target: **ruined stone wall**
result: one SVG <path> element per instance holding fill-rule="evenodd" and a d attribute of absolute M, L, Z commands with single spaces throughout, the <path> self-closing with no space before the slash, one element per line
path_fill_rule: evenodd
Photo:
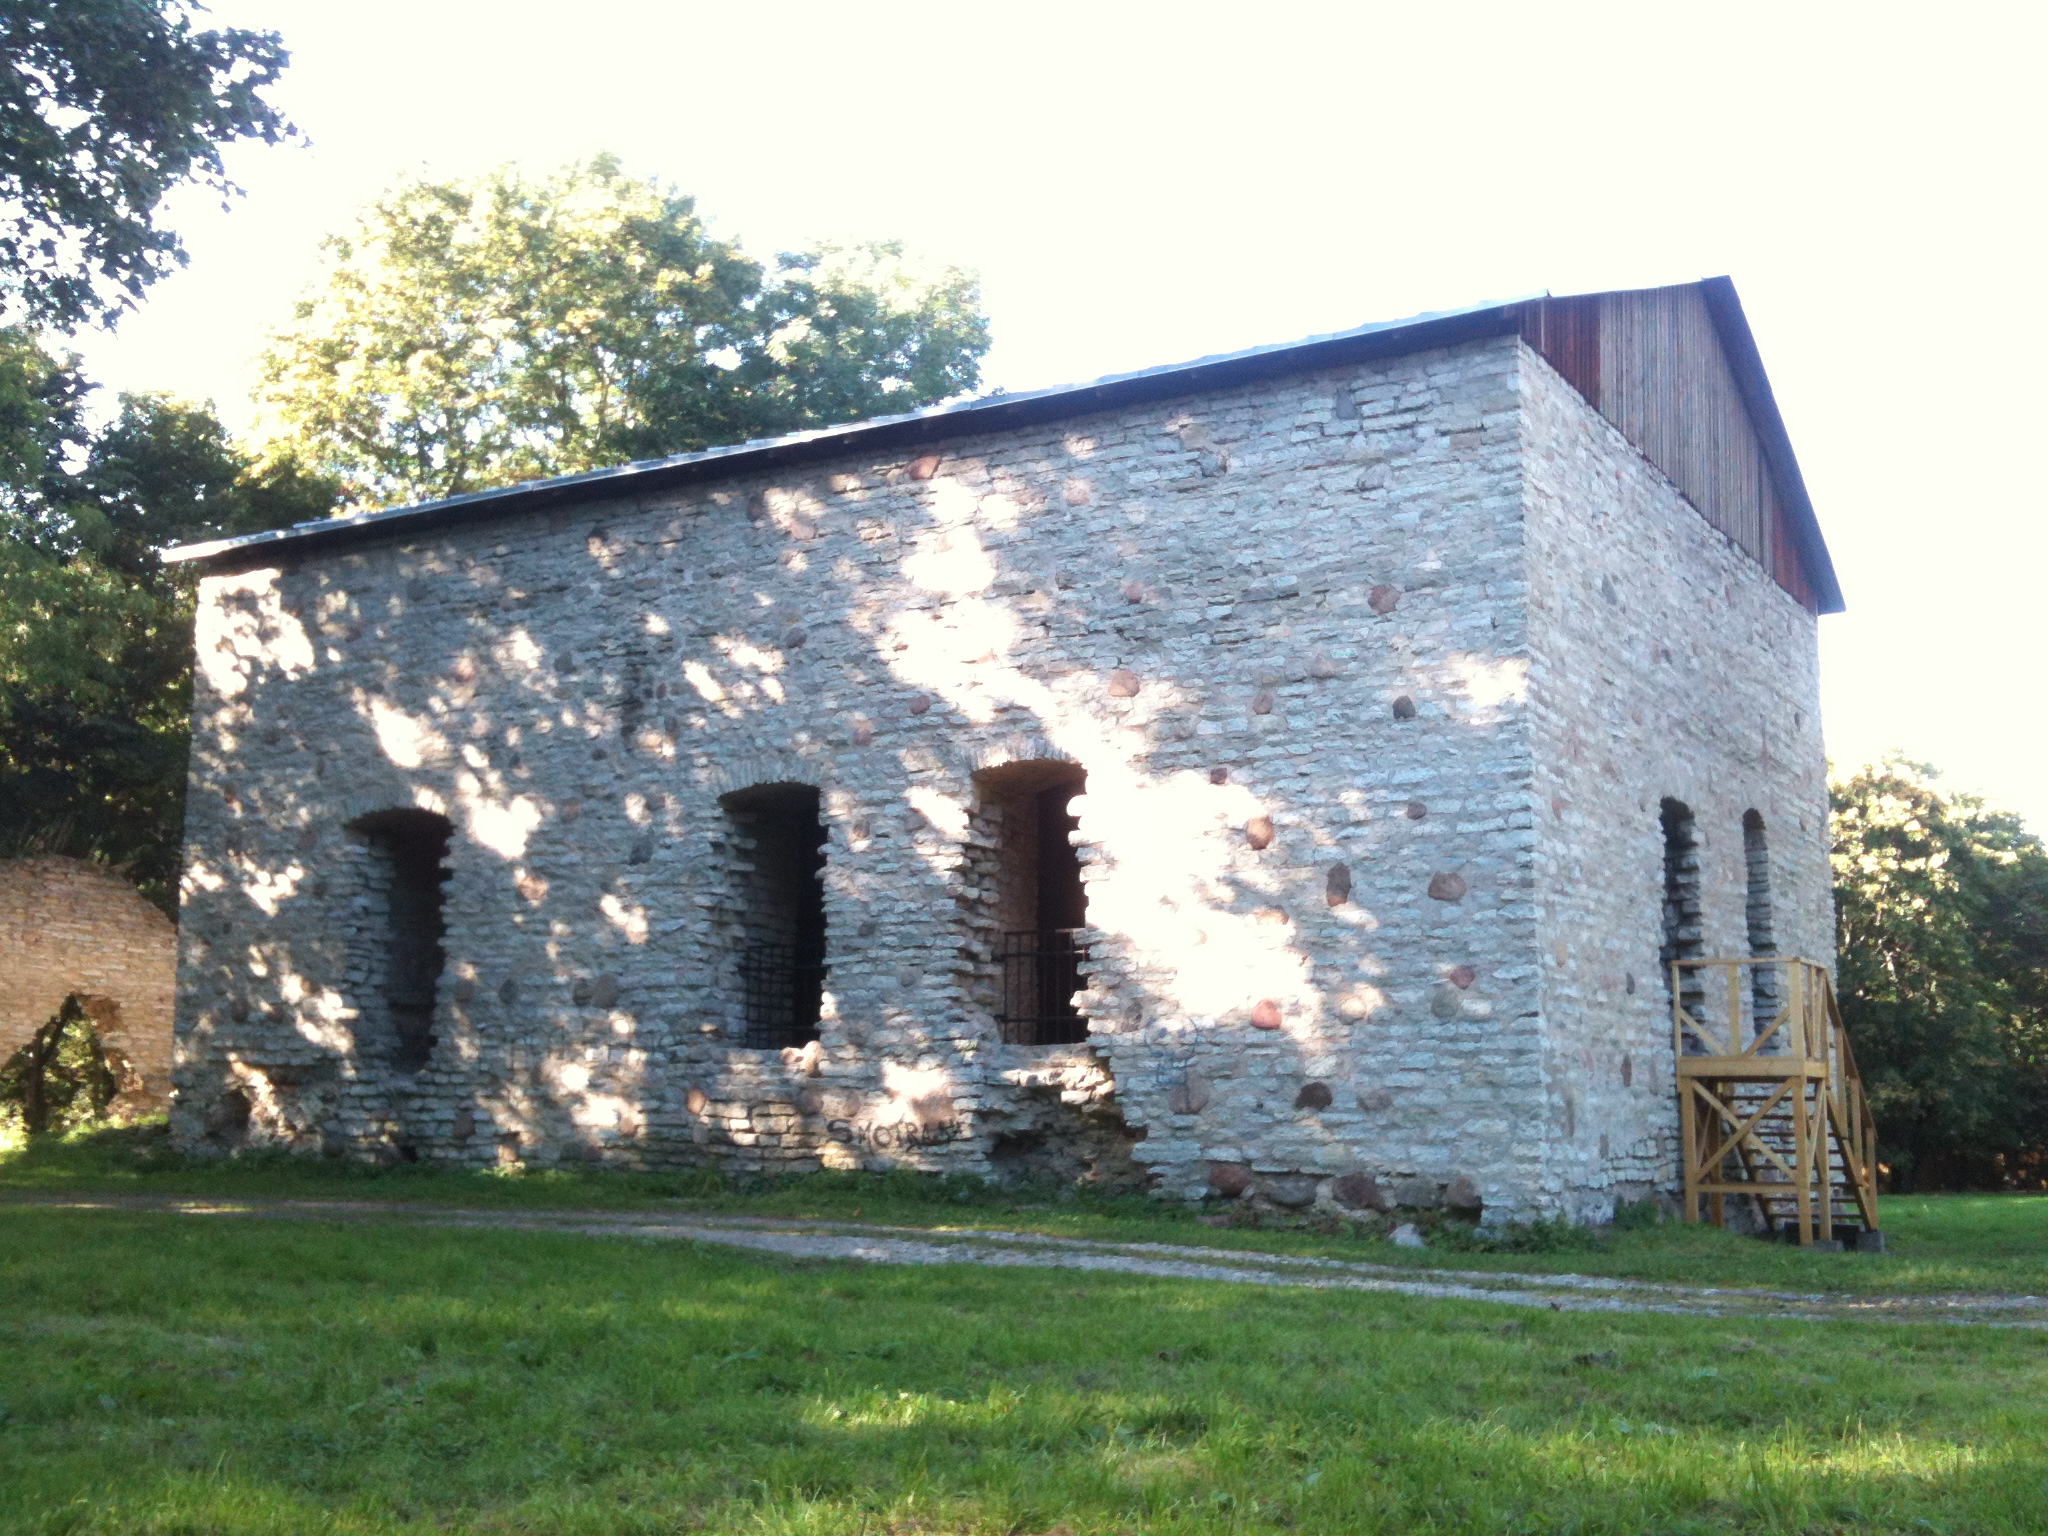
<path fill-rule="evenodd" d="M 1552 1209 L 1560 1195 L 1532 1126 L 1547 1105 L 1527 717 L 1520 343 L 1504 338 L 996 436 L 958 439 L 917 458 L 854 462 L 500 521 L 204 581 L 180 982 L 178 1131 L 187 1145 L 277 1144 L 452 1161 L 588 1158 L 637 1166 L 1017 1168 L 1146 1181 L 1175 1196 L 1251 1179 L 1291 1198 L 1353 1172 L 1428 1198 L 1461 1179 L 1504 1215 Z M 1092 924 L 1089 1045 L 1025 1050 L 996 1042 L 975 892 L 996 822 L 976 803 L 975 772 L 1028 758 L 1077 762 L 1089 777 L 1075 808 Z M 738 1049 L 730 977 L 739 839 L 719 796 L 774 781 L 821 788 L 830 976 L 820 1043 L 782 1053 Z M 365 935 L 347 823 L 394 805 L 435 809 L 455 822 L 437 1049 L 423 1070 L 402 1074 L 361 1047 L 362 1012 L 345 981 Z"/>
<path fill-rule="evenodd" d="M 1703 955 L 1721 957 L 1750 953 L 1750 856 L 1745 847 L 1744 814 L 1761 812 L 1765 829 L 1776 952 L 1833 964 L 1833 921 L 1827 835 L 1826 767 L 1818 698 L 1817 621 L 1733 542 L 1715 529 L 1547 364 L 1531 353 L 1524 364 L 1531 638 L 1530 720 L 1537 768 L 1539 913 L 1548 1099 L 1538 1136 L 1552 1151 L 1545 1187 L 1574 1214 L 1602 1216 L 1616 1201 L 1674 1189 L 1678 1179 L 1678 1118 L 1669 995 L 1662 971 L 1664 852 L 1659 805 L 1668 796 L 1692 810 L 1697 841 Z"/>
<path fill-rule="evenodd" d="M 176 943 L 174 926 L 126 880 L 102 866 L 61 856 L 0 861 L 0 1062 L 10 1058 L 59 1012 L 67 998 L 79 996 L 107 1051 L 122 1088 L 113 1109 L 127 1116 L 165 1109 L 169 1099 Z"/>

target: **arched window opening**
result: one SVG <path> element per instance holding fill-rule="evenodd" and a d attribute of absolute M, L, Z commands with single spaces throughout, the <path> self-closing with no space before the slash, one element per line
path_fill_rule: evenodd
<path fill-rule="evenodd" d="M 1660 954 L 1668 991 L 1674 962 L 1698 959 L 1704 956 L 1704 936 L 1700 889 L 1700 865 L 1695 819 L 1687 805 L 1668 797 L 1660 803 L 1660 819 L 1663 843 L 1663 941 Z M 1699 1017 L 1704 1001 L 1704 982 L 1697 968 L 1680 971 L 1679 1002 L 1688 1011 Z"/>
<path fill-rule="evenodd" d="M 734 887 L 739 907 L 740 972 L 744 996 L 744 1046 L 767 1050 L 801 1045 L 818 1038 L 826 957 L 826 935 L 823 889 L 826 833 L 820 815 L 820 792 L 815 786 L 792 783 L 758 785 L 727 795 L 720 801 L 735 831 Z"/>
<path fill-rule="evenodd" d="M 0 1062 L 0 1106 L 11 1106 L 25 1132 L 32 1135 L 90 1126 L 118 1113 L 117 1099 L 135 1074 L 116 1050 L 106 1044 L 101 1031 L 118 1015 L 118 1007 L 110 999 L 72 995 L 65 998 L 56 1014 L 10 1057 Z"/>
<path fill-rule="evenodd" d="M 392 1063 L 402 1071 L 415 1072 L 427 1065 L 433 1051 L 438 987 L 444 967 L 446 857 L 453 826 L 444 816 L 418 809 L 391 809 L 358 819 L 350 828 L 364 839 L 368 858 L 364 887 L 369 995 L 373 1008 L 381 1006 L 385 1028 L 384 1049 Z"/>
<path fill-rule="evenodd" d="M 1069 804 L 1085 787 L 1085 771 L 1069 761 L 1033 760 L 984 771 L 976 777 L 978 809 L 992 832 L 993 957 L 997 970 L 993 1010 L 1003 1040 L 1018 1045 L 1059 1045 L 1085 1042 L 1088 1022 L 1072 1000 L 1081 987 L 1086 951 L 1079 939 L 1086 924 L 1086 893 L 1072 836 L 1079 824 Z"/>
<path fill-rule="evenodd" d="M 1769 856 L 1765 820 L 1759 811 L 1751 808 L 1743 817 L 1744 848 L 1747 883 L 1746 919 L 1749 954 L 1754 957 L 1776 956 Z M 1772 964 L 1751 967 L 1755 1033 L 1762 1033 L 1779 1011 L 1780 992 L 1778 968 Z"/>

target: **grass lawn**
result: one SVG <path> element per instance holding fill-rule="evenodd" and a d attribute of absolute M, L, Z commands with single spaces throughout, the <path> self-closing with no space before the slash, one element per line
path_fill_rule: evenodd
<path fill-rule="evenodd" d="M 1120 1241 L 1152 1241 L 1340 1257 L 1407 1266 L 1600 1274 L 1669 1282 L 1868 1294 L 1991 1291 L 2048 1294 L 2048 1195 L 1891 1196 L 1880 1204 L 1890 1255 L 1818 1254 L 1676 1222 L 1623 1232 L 1551 1231 L 1540 1235 L 1558 1245 L 1545 1251 L 1497 1253 L 1440 1243 L 1421 1252 L 1351 1236 L 1282 1229 L 1220 1229 L 1200 1223 L 1195 1210 L 1139 1197 L 1115 1199 L 1031 1196 L 988 1190 L 968 1180 L 835 1175 L 790 1180 L 748 1191 L 728 1188 L 709 1176 L 551 1170 L 519 1176 L 304 1160 L 181 1161 L 164 1152 L 160 1130 L 148 1128 L 38 1141 L 32 1148 L 0 1153 L 0 1200 L 14 1194 L 149 1193 L 214 1197 L 350 1198 L 510 1209 L 636 1209 L 801 1217 L 961 1229 L 998 1228 Z"/>
<path fill-rule="evenodd" d="M 1070 1272 L 800 1264 L 677 1243 L 361 1224 L 206 1222 L 166 1215 L 9 1208 L 0 1222 L 0 1532 L 165 1533 L 480 1531 L 1009 1532 L 2008 1532 L 2048 1530 L 2048 1336 L 2033 1331 L 1596 1316 Z"/>

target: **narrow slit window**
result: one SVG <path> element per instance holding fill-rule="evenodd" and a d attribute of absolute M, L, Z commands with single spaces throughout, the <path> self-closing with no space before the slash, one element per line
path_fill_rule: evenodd
<path fill-rule="evenodd" d="M 721 802 L 736 831 L 734 875 L 740 910 L 740 972 L 744 1001 L 744 1044 L 749 1048 L 770 1049 L 802 1045 L 818 1038 L 826 964 L 826 928 L 823 892 L 826 832 L 821 819 L 819 792 L 815 786 L 788 783 L 756 786 L 727 796 Z"/>
<path fill-rule="evenodd" d="M 1084 985 L 1086 892 L 1072 835 L 1079 825 L 1070 804 L 1085 786 L 1085 772 L 1073 763 L 1047 760 L 1011 764 L 978 776 L 979 799 L 985 812 L 993 812 L 997 828 L 994 870 L 995 905 L 996 1023 L 1005 1043 L 1032 1046 L 1076 1044 L 1088 1039 L 1087 1020 L 1073 1000 Z"/>
<path fill-rule="evenodd" d="M 1663 941 L 1660 955 L 1668 989 L 1671 984 L 1673 963 L 1703 958 L 1704 933 L 1700 891 L 1700 862 L 1694 814 L 1682 802 L 1667 798 L 1661 802 L 1660 816 L 1663 844 Z M 1679 1002 L 1690 1013 L 1699 1018 L 1704 1004 L 1704 982 L 1697 968 L 1680 971 Z"/>
<path fill-rule="evenodd" d="M 396 809 L 367 816 L 353 825 L 367 846 L 366 911 L 371 1003 L 384 1015 L 387 1056 L 402 1071 L 417 1072 L 429 1062 L 434 1047 L 438 989 L 444 967 L 446 857 L 453 827 L 445 817 L 418 809 Z"/>
<path fill-rule="evenodd" d="M 1746 922 L 1749 955 L 1759 958 L 1776 956 L 1770 862 L 1765 818 L 1754 808 L 1744 814 L 1743 823 L 1746 874 Z M 1775 964 L 1751 967 L 1755 1033 L 1761 1034 L 1780 1011 L 1779 969 Z"/>

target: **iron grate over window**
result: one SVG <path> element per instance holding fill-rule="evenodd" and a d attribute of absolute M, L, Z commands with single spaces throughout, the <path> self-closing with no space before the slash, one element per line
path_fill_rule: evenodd
<path fill-rule="evenodd" d="M 803 1045 L 817 1038 L 825 965 L 818 963 L 800 963 L 796 945 L 754 944 L 745 949 L 741 964 L 746 1024 L 745 1044 L 748 1048 L 769 1049 Z"/>
<path fill-rule="evenodd" d="M 1082 988 L 1081 968 L 1089 952 L 1078 940 L 1080 929 L 1052 929 L 1002 934 L 998 956 L 1002 974 L 1002 1007 L 996 1018 L 1004 1042 L 1029 1046 L 1084 1043 L 1088 1036 L 1087 1021 L 1073 1003 L 1073 994 Z"/>

